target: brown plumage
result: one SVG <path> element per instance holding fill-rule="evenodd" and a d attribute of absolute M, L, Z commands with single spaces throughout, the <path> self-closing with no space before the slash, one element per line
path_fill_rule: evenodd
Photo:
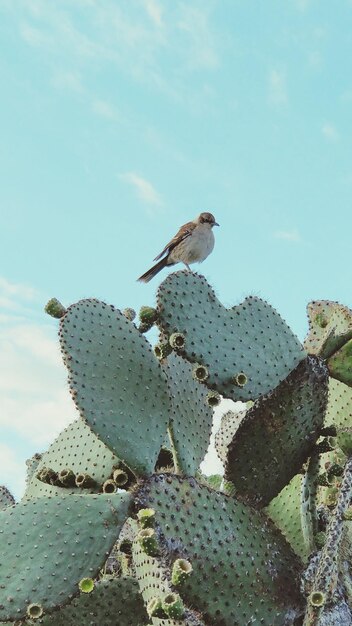
<path fill-rule="evenodd" d="M 162 269 L 167 266 L 171 266 L 179 262 L 183 262 L 189 270 L 189 263 L 201 262 L 209 255 L 214 246 L 214 237 L 212 231 L 212 227 L 217 224 L 213 215 L 207 212 L 203 212 L 194 220 L 183 225 L 176 234 L 157 256 L 154 260 L 158 262 L 137 279 L 142 282 L 148 282 Z"/>

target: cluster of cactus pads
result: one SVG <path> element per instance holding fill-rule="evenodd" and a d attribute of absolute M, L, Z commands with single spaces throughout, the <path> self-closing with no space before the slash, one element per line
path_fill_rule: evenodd
<path fill-rule="evenodd" d="M 132 309 L 122 311 L 95 299 L 85 299 L 65 309 L 57 300 L 49 301 L 46 311 L 60 319 L 59 335 L 64 363 L 68 369 L 70 390 L 79 414 L 43 454 L 37 454 L 28 461 L 27 487 L 21 502 L 16 503 L 4 486 L 0 491 L 0 621 L 1 625 L 98 626 L 344 626 L 352 625 L 352 311 L 334 302 L 312 302 L 308 307 L 310 330 L 303 346 L 274 309 L 258 297 L 249 297 L 230 310 L 223 307 L 204 277 L 183 271 L 170 274 L 158 289 L 156 308 L 142 307 L 138 321 Z M 209 446 L 214 409 L 225 398 L 242 402 L 224 414 L 214 441 L 224 468 L 224 477 L 205 477 L 199 468 Z M 159 329 L 159 343 L 153 347 L 143 334 L 156 324 Z"/>

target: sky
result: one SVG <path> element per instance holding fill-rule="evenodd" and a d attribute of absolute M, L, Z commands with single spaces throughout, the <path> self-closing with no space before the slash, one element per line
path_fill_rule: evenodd
<path fill-rule="evenodd" d="M 0 0 L 0 443 L 1 479 L 19 498 L 23 490 L 26 458 L 45 449 L 62 428 L 77 416 L 67 385 L 57 339 L 57 322 L 43 312 L 47 299 L 55 295 L 65 306 L 85 297 L 97 297 L 120 308 L 154 304 L 157 285 L 167 274 L 166 270 L 146 286 L 135 281 L 181 226 L 202 211 L 212 211 L 220 225 L 213 254 L 196 270 L 205 275 L 226 307 L 236 305 L 251 293 L 270 301 L 302 341 L 307 331 L 306 304 L 313 299 L 331 299 L 352 307 L 351 280 L 352 105 L 351 38 L 352 0 L 307 0 L 11 0 Z M 206 469 L 210 472 L 219 470 L 213 453 Z"/>

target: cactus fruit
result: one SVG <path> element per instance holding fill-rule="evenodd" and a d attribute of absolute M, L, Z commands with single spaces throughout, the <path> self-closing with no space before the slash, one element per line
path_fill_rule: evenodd
<path fill-rule="evenodd" d="M 76 591 L 78 583 L 84 573 L 94 578 L 106 558 L 106 552 L 111 549 L 125 520 L 130 498 L 129 494 L 117 494 L 110 497 L 89 495 L 44 498 L 34 499 L 0 511 L 0 578 L 2 582 L 0 589 L 0 620 L 14 620 L 25 616 L 28 603 L 40 604 L 45 611 L 55 608 L 58 603 L 58 593 L 62 604 Z M 11 597 L 16 598 L 16 602 L 10 602 Z M 25 527 L 25 541 L 22 540 Z"/>
<path fill-rule="evenodd" d="M 305 356 L 304 350 L 289 328 L 274 309 L 270 305 L 256 297 L 249 297 L 240 305 L 227 309 L 219 302 L 210 286 L 204 278 L 191 272 L 180 271 L 169 275 L 160 285 L 157 296 L 158 324 L 160 329 L 167 334 L 182 333 L 185 337 L 183 356 L 193 363 L 198 363 L 206 367 L 209 373 L 206 385 L 233 400 L 246 400 L 253 399 L 272 390 L 280 384 Z M 233 380 L 240 373 L 244 373 L 248 380 L 243 387 Z"/>
<path fill-rule="evenodd" d="M 327 400 L 328 373 L 325 365 L 318 357 L 308 356 L 273 392 L 258 399 L 246 413 L 229 445 L 225 468 L 225 478 L 235 484 L 236 492 L 258 506 L 265 506 L 273 499 L 300 469 L 306 460 L 323 424 Z"/>
<path fill-rule="evenodd" d="M 166 378 L 147 341 L 118 309 L 97 300 L 83 300 L 68 308 L 66 315 L 61 319 L 60 338 L 64 359 L 70 373 L 69 382 L 71 392 L 83 418 L 97 436 L 136 473 L 142 475 L 152 472 L 167 429 L 167 416 L 169 409 L 169 399 Z"/>
<path fill-rule="evenodd" d="M 62 318 L 65 314 L 66 312 L 66 308 L 55 298 L 51 298 L 48 302 L 45 307 L 45 312 L 49 314 L 51 316 L 58 319 Z"/>

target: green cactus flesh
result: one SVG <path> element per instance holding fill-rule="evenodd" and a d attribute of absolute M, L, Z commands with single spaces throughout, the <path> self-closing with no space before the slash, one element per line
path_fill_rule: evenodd
<path fill-rule="evenodd" d="M 193 569 L 191 575 L 175 588 L 185 604 L 198 610 L 206 623 L 222 626 L 239 626 L 256 622 L 276 626 L 292 623 L 301 612 L 301 602 L 298 590 L 298 575 L 300 562 L 281 534 L 267 517 L 233 498 L 217 493 L 193 479 L 169 474 L 153 475 L 135 494 L 135 508 L 153 507 L 156 512 L 155 524 L 161 555 L 149 561 L 134 542 L 134 556 L 137 574 L 145 601 L 155 594 L 155 590 L 170 580 L 173 563 L 180 558 L 189 561 Z M 164 585 L 162 592 L 168 592 Z"/>
<path fill-rule="evenodd" d="M 315 354 L 323 358 L 327 358 L 330 356 L 352 337 L 352 311 L 346 307 L 336 302 L 328 301 L 313 301 L 308 304 L 307 309 L 309 324 L 309 331 L 303 345 L 309 354 Z"/>
<path fill-rule="evenodd" d="M 24 499 L 54 495 L 77 493 L 77 486 L 67 485 L 55 486 L 39 481 L 37 475 L 43 467 L 49 467 L 59 474 L 63 470 L 72 470 L 75 475 L 88 473 L 97 485 L 85 489 L 85 493 L 95 493 L 101 491 L 102 484 L 110 477 L 119 460 L 115 455 L 97 436 L 82 419 L 78 418 L 62 431 L 43 455 L 37 466 L 36 470 L 26 489 Z"/>
<path fill-rule="evenodd" d="M 302 465 L 307 459 L 323 423 L 327 401 L 328 371 L 322 360 L 314 356 L 308 356 L 273 392 L 257 400 L 247 412 L 235 434 L 229 447 L 225 470 L 225 479 L 233 483 L 238 494 L 257 506 L 266 506 L 272 500 L 300 469 Z"/>
<path fill-rule="evenodd" d="M 228 411 L 222 416 L 220 426 L 215 435 L 215 441 L 214 441 L 217 454 L 222 463 L 225 465 L 228 453 L 228 448 L 240 424 L 246 413 L 247 409 L 246 405 L 240 404 L 240 409 Z"/>
<path fill-rule="evenodd" d="M 130 500 L 130 494 L 119 494 L 110 496 L 100 495 L 90 495 L 42 498 L 18 504 L 0 512 L 0 620 L 15 620 L 25 616 L 28 605 L 34 603 L 42 606 L 44 611 L 51 610 L 67 601 L 78 589 L 78 582 L 85 577 L 95 577 L 105 560 L 107 554 L 111 549 L 127 516 L 127 510 Z"/>
<path fill-rule="evenodd" d="M 145 609 L 137 581 L 131 578 L 116 578 L 96 581 L 93 591 L 88 594 L 81 593 L 68 603 L 59 609 L 37 621 L 41 626 L 146 626 L 149 622 L 148 616 Z"/>
<path fill-rule="evenodd" d="M 181 271 L 169 275 L 159 288 L 157 297 L 159 318 L 158 324 L 162 331 L 169 335 L 179 331 L 186 337 L 182 355 L 193 363 L 199 363 L 207 368 L 209 375 L 206 381 L 207 386 L 234 400 L 243 400 L 254 399 L 270 391 L 283 381 L 305 356 L 302 346 L 276 311 L 267 303 L 256 297 L 249 297 L 241 304 L 227 310 L 217 299 L 211 287 L 203 277 L 190 272 Z M 242 386 L 236 383 L 239 374 L 245 375 L 247 382 Z"/>
<path fill-rule="evenodd" d="M 166 377 L 153 353 L 150 345 L 131 322 L 117 309 L 97 300 L 83 300 L 69 307 L 60 324 L 60 339 L 65 362 L 70 372 L 69 381 L 71 392 L 83 418 L 99 438 L 137 474 L 147 474 L 153 470 L 158 454 L 166 433 L 170 408 Z"/>
<path fill-rule="evenodd" d="M 325 422 L 326 426 L 334 426 L 337 428 L 345 428 L 352 427 L 352 388 L 333 378 L 329 378 L 329 384 L 328 403 L 326 413 Z"/>
<path fill-rule="evenodd" d="M 0 510 L 3 510 L 15 504 L 15 500 L 13 496 L 9 490 L 4 486 L 0 486 Z"/>
<path fill-rule="evenodd" d="M 346 343 L 336 352 L 332 355 L 328 361 L 328 365 L 329 371 L 331 376 L 351 387 L 352 387 L 352 339 Z"/>
<path fill-rule="evenodd" d="M 188 475 L 194 475 L 205 455 L 208 449 L 213 420 L 213 410 L 207 401 L 207 388 L 192 377 L 192 366 L 186 361 L 176 354 L 170 354 L 165 369 L 167 376 L 171 399 L 170 430 L 176 464 L 179 471 Z"/>
<path fill-rule="evenodd" d="M 297 473 L 291 480 L 271 502 L 265 509 L 266 513 L 281 531 L 297 555 L 305 562 L 307 561 L 310 553 L 305 544 L 302 530 L 301 519 L 301 497 L 302 475 Z"/>
<path fill-rule="evenodd" d="M 37 470 L 39 464 L 42 458 L 42 454 L 36 453 L 32 456 L 32 457 L 26 460 L 27 473 L 26 478 L 26 484 L 28 485 L 30 482 L 34 474 Z"/>

